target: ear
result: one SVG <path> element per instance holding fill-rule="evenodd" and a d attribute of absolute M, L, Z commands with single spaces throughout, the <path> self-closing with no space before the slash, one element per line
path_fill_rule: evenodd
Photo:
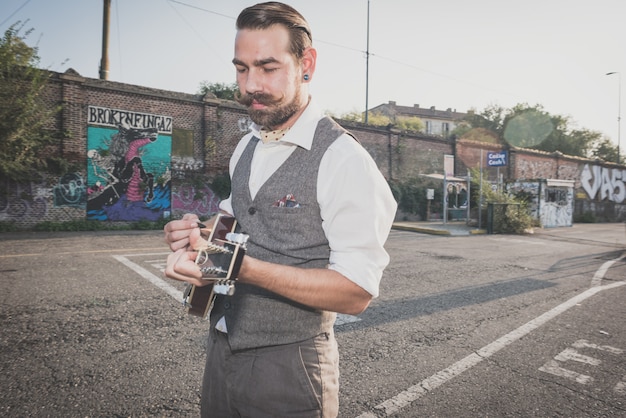
<path fill-rule="evenodd" d="M 304 51 L 303 56 L 301 60 L 301 66 L 302 76 L 308 75 L 308 80 L 305 80 L 305 82 L 309 82 L 312 80 L 315 70 L 316 66 L 317 52 L 315 48 L 309 47 Z"/>

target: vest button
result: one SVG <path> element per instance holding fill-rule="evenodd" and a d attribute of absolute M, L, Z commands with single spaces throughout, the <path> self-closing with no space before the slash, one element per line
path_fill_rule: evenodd
<path fill-rule="evenodd" d="M 250 215 L 254 215 L 256 212 L 256 208 L 252 207 L 251 206 L 248 210 L 248 212 Z"/>

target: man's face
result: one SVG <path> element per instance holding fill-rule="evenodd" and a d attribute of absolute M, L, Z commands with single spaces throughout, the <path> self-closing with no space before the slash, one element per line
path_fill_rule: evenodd
<path fill-rule="evenodd" d="M 300 67 L 289 50 L 289 36 L 287 30 L 281 26 L 277 25 L 265 30 L 242 30 L 238 31 L 235 42 L 235 56 L 233 60 L 237 71 L 237 81 L 241 96 L 239 102 L 247 106 L 250 117 L 255 123 L 270 129 L 279 129 L 290 125 L 295 116 L 304 106 L 300 89 L 302 84 Z"/>

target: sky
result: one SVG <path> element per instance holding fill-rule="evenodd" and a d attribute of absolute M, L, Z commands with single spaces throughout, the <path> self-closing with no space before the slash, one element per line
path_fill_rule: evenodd
<path fill-rule="evenodd" d="M 357 112 L 394 100 L 398 105 L 477 112 L 494 105 L 507 109 L 521 103 L 540 105 L 550 114 L 569 117 L 571 128 L 598 131 L 618 144 L 618 117 L 626 106 L 623 87 L 626 83 L 626 0 L 472 0 L 284 0 L 304 15 L 311 27 L 319 59 L 310 90 L 323 109 L 336 115 Z M 231 83 L 235 81 L 235 71 L 232 64 L 236 17 L 242 9 L 257 2 L 237 0 L 111 0 L 108 80 L 185 93 L 197 93 L 201 83 Z M 33 28 L 26 42 L 38 48 L 41 67 L 62 73 L 71 67 L 85 77 L 98 78 L 102 52 L 103 0 L 1 0 L 0 5 L 0 31 L 5 32 L 13 23 L 27 21 L 25 28 Z M 621 150 L 626 149 L 626 139 L 622 126 L 620 137 Z"/>

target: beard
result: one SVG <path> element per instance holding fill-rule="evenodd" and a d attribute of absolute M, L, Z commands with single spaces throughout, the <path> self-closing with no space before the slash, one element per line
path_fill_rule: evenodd
<path fill-rule="evenodd" d="M 282 125 L 301 109 L 301 97 L 300 90 L 296 88 L 296 93 L 291 101 L 283 104 L 281 104 L 284 100 L 284 95 L 278 98 L 266 93 L 260 93 L 248 94 L 236 98 L 237 102 L 247 107 L 249 115 L 252 121 L 258 125 L 270 129 Z M 251 106 L 254 100 L 268 107 L 265 109 L 252 109 Z"/>

